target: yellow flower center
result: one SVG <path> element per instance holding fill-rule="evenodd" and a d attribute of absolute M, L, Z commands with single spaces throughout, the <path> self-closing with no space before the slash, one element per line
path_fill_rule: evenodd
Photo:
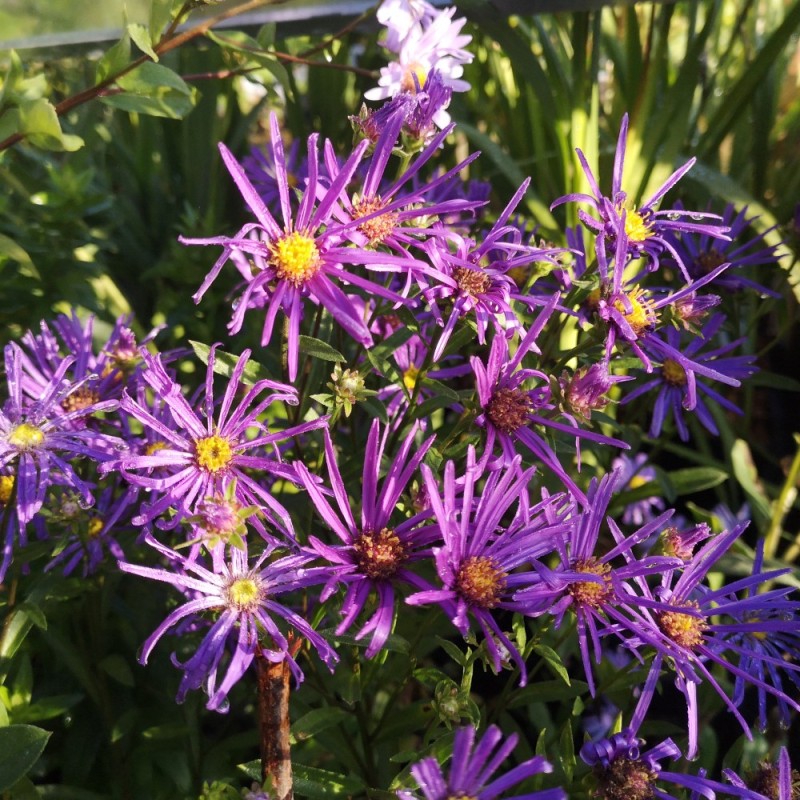
<path fill-rule="evenodd" d="M 0 505 L 5 506 L 9 501 L 13 491 L 15 480 L 14 475 L 2 475 L 0 478 Z"/>
<path fill-rule="evenodd" d="M 144 454 L 148 456 L 152 455 L 161 450 L 167 448 L 167 443 L 163 441 L 155 441 L 148 445 L 144 450 Z"/>
<path fill-rule="evenodd" d="M 628 489 L 636 489 L 641 487 L 649 483 L 650 481 L 649 479 L 641 475 L 634 475 L 630 480 L 628 484 Z"/>
<path fill-rule="evenodd" d="M 89 538 L 93 538 L 99 535 L 102 530 L 104 526 L 104 522 L 98 517 L 94 517 L 89 520 L 87 528 Z"/>
<path fill-rule="evenodd" d="M 666 358 L 662 365 L 662 375 L 666 383 L 678 387 L 686 386 L 687 378 L 684 368 L 675 360 Z"/>
<path fill-rule="evenodd" d="M 259 604 L 263 596 L 264 588 L 261 582 L 257 577 L 250 576 L 234 579 L 227 588 L 227 600 L 229 605 L 239 611 L 253 611 Z"/>
<path fill-rule="evenodd" d="M 680 646 L 686 649 L 692 649 L 703 643 L 703 635 L 708 625 L 703 617 L 676 611 L 665 611 L 657 614 L 657 623 L 662 632 Z M 690 601 L 682 606 L 700 612 L 700 607 L 696 602 Z"/>
<path fill-rule="evenodd" d="M 507 575 L 491 557 L 485 556 L 473 556 L 465 559 L 460 566 L 456 581 L 456 587 L 459 594 L 471 605 L 487 608 L 494 608 L 499 602 L 507 584 Z"/>
<path fill-rule="evenodd" d="M 414 78 L 416 76 L 420 89 L 423 87 L 427 78 L 427 71 L 419 62 L 413 62 L 406 67 L 401 83 L 401 91 L 409 93 L 416 93 L 417 89 Z"/>
<path fill-rule="evenodd" d="M 622 315 L 637 336 L 657 322 L 657 316 L 650 301 L 645 295 L 644 291 L 638 288 L 625 295 L 630 303 L 630 311 L 628 311 L 623 300 L 619 298 L 614 301 L 614 306 Z"/>
<path fill-rule="evenodd" d="M 629 241 L 635 243 L 640 243 L 644 241 L 653 234 L 652 223 L 645 220 L 640 213 L 634 210 L 627 210 L 625 220 L 625 233 Z"/>
<path fill-rule="evenodd" d="M 196 440 L 195 445 L 196 462 L 199 467 L 209 472 L 215 473 L 227 467 L 233 457 L 231 443 L 224 437 L 215 434 Z"/>
<path fill-rule="evenodd" d="M 36 426 L 26 423 L 22 423 L 14 428 L 8 436 L 8 440 L 9 444 L 22 451 L 28 451 L 37 448 L 44 440 L 45 436 L 43 431 Z"/>
<path fill-rule="evenodd" d="M 270 245 L 270 263 L 274 268 L 279 279 L 286 280 L 298 287 L 313 277 L 319 269 L 321 261 L 319 251 L 313 238 L 297 232 L 293 232 L 284 236 Z"/>
<path fill-rule="evenodd" d="M 411 364 L 403 373 L 403 382 L 406 388 L 410 391 L 414 390 L 420 371 L 415 365 Z"/>

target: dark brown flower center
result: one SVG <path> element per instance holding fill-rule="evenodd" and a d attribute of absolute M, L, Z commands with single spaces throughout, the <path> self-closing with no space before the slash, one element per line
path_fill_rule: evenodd
<path fill-rule="evenodd" d="M 756 771 L 747 781 L 748 788 L 772 800 L 800 800 L 800 770 L 791 770 L 791 798 L 780 798 L 779 771 L 778 765 L 762 762 Z"/>
<path fill-rule="evenodd" d="M 368 238 L 370 246 L 382 243 L 394 232 L 397 222 L 397 214 L 388 212 L 373 217 L 363 222 L 358 226 L 358 230 Z M 353 218 L 359 219 L 379 211 L 386 205 L 379 195 L 371 198 L 354 199 L 353 206 Z"/>
<path fill-rule="evenodd" d="M 696 272 L 700 274 L 708 274 L 725 262 L 723 255 L 716 248 L 711 249 L 701 253 L 696 257 L 693 263 Z"/>
<path fill-rule="evenodd" d="M 687 385 L 687 378 L 685 370 L 682 365 L 673 359 L 667 358 L 662 365 L 662 377 L 667 384 L 677 387 L 681 387 Z"/>
<path fill-rule="evenodd" d="M 462 561 L 456 580 L 456 590 L 469 604 L 483 608 L 494 608 L 499 602 L 507 584 L 507 573 L 501 569 L 495 560 L 487 556 L 471 556 Z"/>
<path fill-rule="evenodd" d="M 531 403 L 527 393 L 518 388 L 498 388 L 493 394 L 489 402 L 486 412 L 491 422 L 501 431 L 505 433 L 510 433 L 527 424 Z"/>
<path fill-rule="evenodd" d="M 404 544 L 393 530 L 388 528 L 384 528 L 379 531 L 365 531 L 354 540 L 353 545 L 357 562 L 363 573 L 373 580 L 383 580 L 393 577 L 396 572 L 406 558 L 406 548 Z"/>
<path fill-rule="evenodd" d="M 608 800 L 651 800 L 654 796 L 656 773 L 652 771 L 642 761 L 623 758 L 617 758 L 607 767 L 596 767 L 594 773 L 597 783 L 597 788 L 595 796 Z"/>

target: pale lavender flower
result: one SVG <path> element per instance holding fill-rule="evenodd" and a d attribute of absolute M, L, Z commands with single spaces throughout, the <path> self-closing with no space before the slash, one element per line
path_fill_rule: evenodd
<path fill-rule="evenodd" d="M 338 660 L 336 653 L 299 613 L 278 599 L 283 595 L 321 583 L 325 578 L 325 571 L 308 567 L 310 557 L 296 554 L 269 561 L 270 552 L 268 548 L 251 565 L 246 544 L 241 548 L 230 548 L 227 560 L 220 571 L 211 571 L 196 560 L 190 560 L 160 543 L 148 533 L 145 540 L 171 561 L 171 569 L 147 567 L 120 561 L 120 569 L 134 575 L 171 584 L 182 591 L 192 593 L 192 598 L 171 612 L 145 642 L 139 660 L 145 665 L 154 647 L 168 630 L 191 618 L 203 618 L 209 612 L 215 612 L 215 619 L 196 651 L 187 661 L 181 663 L 173 653 L 173 664 L 184 671 L 176 701 L 183 702 L 189 690 L 203 687 L 209 698 L 206 708 L 223 712 L 228 708 L 227 695 L 234 685 L 241 679 L 256 657 L 263 657 L 274 664 L 286 661 L 298 684 L 304 677 L 294 659 L 290 641 L 275 620 L 281 620 L 308 640 L 326 664 L 332 669 Z"/>
<path fill-rule="evenodd" d="M 341 545 L 331 545 L 312 535 L 309 540 L 311 550 L 329 562 L 329 579 L 321 597 L 325 601 L 343 582 L 348 588 L 341 608 L 342 620 L 335 632 L 340 635 L 350 628 L 373 596 L 377 594 L 376 607 L 357 635 L 357 640 L 372 634 L 366 654 L 370 659 L 382 649 L 392 629 L 395 616 L 395 585 L 401 582 L 420 589 L 424 584 L 407 566 L 429 553 L 430 544 L 439 536 L 435 527 L 421 524 L 431 515 L 427 511 L 394 523 L 397 503 L 436 437 L 429 437 L 417 448 L 415 444 L 416 426 L 407 434 L 399 451 L 388 466 L 384 479 L 380 482 L 381 464 L 391 427 L 387 426 L 382 433 L 377 419 L 371 426 L 364 454 L 360 521 L 356 521 L 348 494 L 338 467 L 330 435 L 325 430 L 325 451 L 328 476 L 338 510 L 334 510 L 314 476 L 299 461 L 294 467 L 316 510 L 326 525 L 341 541 Z"/>
<path fill-rule="evenodd" d="M 648 463 L 648 457 L 646 453 L 639 453 L 632 458 L 624 455 L 620 455 L 612 461 L 612 468 L 617 474 L 617 491 L 634 491 L 656 481 L 656 469 Z M 626 524 L 640 526 L 653 519 L 654 514 L 659 513 L 665 509 L 664 501 L 656 492 L 652 496 L 626 502 L 622 520 Z"/>
<path fill-rule="evenodd" d="M 458 728 L 455 733 L 452 750 L 452 763 L 447 777 L 435 757 L 426 757 L 412 766 L 411 773 L 426 800 L 451 800 L 455 798 L 471 798 L 475 800 L 494 800 L 504 795 L 506 791 L 530 777 L 551 772 L 553 767 L 540 755 L 521 763 L 492 780 L 493 775 L 515 748 L 518 740 L 518 734 L 512 734 L 504 740 L 503 734 L 497 726 L 491 725 L 475 744 L 476 730 L 471 726 Z M 567 794 L 560 787 L 513 795 L 515 800 L 566 800 Z M 417 800 L 417 795 L 407 790 L 401 790 L 396 793 L 401 800 Z"/>

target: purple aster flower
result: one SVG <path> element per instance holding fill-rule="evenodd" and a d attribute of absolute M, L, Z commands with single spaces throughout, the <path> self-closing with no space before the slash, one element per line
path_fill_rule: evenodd
<path fill-rule="evenodd" d="M 774 764 L 767 761 L 760 763 L 756 771 L 744 780 L 730 769 L 724 769 L 723 774 L 735 787 L 743 791 L 750 790 L 747 796 L 755 800 L 796 800 L 800 787 L 800 771 L 793 770 L 787 748 L 782 746 L 779 754 L 778 763 Z"/>
<path fill-rule="evenodd" d="M 370 659 L 382 649 L 392 629 L 395 615 L 395 583 L 400 582 L 419 588 L 425 585 L 406 565 L 430 553 L 429 546 L 439 535 L 434 526 L 420 526 L 431 514 L 424 511 L 398 523 L 392 522 L 400 495 L 404 492 L 435 437 L 429 437 L 411 456 L 411 448 L 415 446 L 416 427 L 406 436 L 400 449 L 392 461 L 379 488 L 381 464 L 391 427 L 381 430 L 377 419 L 371 426 L 364 456 L 360 521 L 356 522 L 349 497 L 338 467 L 330 435 L 325 430 L 325 447 L 327 470 L 338 513 L 332 508 L 317 481 L 300 462 L 295 465 L 300 479 L 320 517 L 341 541 L 342 545 L 330 545 L 311 535 L 309 542 L 313 551 L 333 565 L 321 600 L 327 599 L 342 581 L 348 586 L 342 609 L 342 620 L 335 632 L 340 635 L 350 628 L 371 597 L 377 595 L 376 608 L 357 635 L 358 639 L 372 634 L 366 654 Z"/>
<path fill-rule="evenodd" d="M 601 528 L 619 476 L 613 472 L 599 480 L 593 480 L 588 491 L 586 508 L 573 517 L 568 534 L 556 542 L 556 550 L 560 563 L 554 566 L 537 563 L 535 567 L 542 581 L 518 591 L 514 597 L 523 612 L 531 616 L 553 615 L 557 629 L 561 627 L 568 609 L 575 615 L 580 650 L 590 691 L 594 696 L 595 688 L 591 659 L 592 652 L 598 664 L 602 656 L 600 636 L 627 631 L 635 634 L 638 623 L 632 613 L 632 589 L 628 586 L 634 578 L 661 573 L 680 564 L 679 559 L 667 557 L 652 557 L 636 558 L 632 548 L 645 540 L 672 515 L 672 511 L 666 512 L 626 538 L 611 517 L 606 520 L 617 545 L 605 552 L 597 550 Z M 624 558 L 624 564 L 614 567 L 614 560 Z"/>
<path fill-rule="evenodd" d="M 644 453 L 639 453 L 633 459 L 621 454 L 612 461 L 612 468 L 617 475 L 616 491 L 631 491 L 636 490 L 656 480 L 656 471 L 652 466 L 648 466 L 648 456 Z M 663 499 L 655 493 L 655 495 L 626 503 L 622 519 L 624 524 L 640 526 L 652 519 L 654 514 L 663 511 L 665 506 Z"/>
<path fill-rule="evenodd" d="M 567 202 L 585 203 L 592 206 L 596 217 L 579 210 L 579 218 L 596 235 L 598 255 L 605 250 L 605 239 L 614 247 L 620 238 L 624 240 L 626 257 L 645 258 L 651 271 L 658 268 L 662 254 L 667 253 L 679 267 L 686 280 L 691 280 L 688 269 L 673 245 L 671 238 L 676 232 L 701 234 L 718 239 L 728 240 L 727 227 L 717 224 L 721 219 L 718 215 L 685 210 L 681 207 L 665 210 L 656 210 L 662 199 L 692 167 L 697 159 L 692 158 L 669 177 L 662 186 L 637 209 L 627 207 L 628 195 L 621 187 L 628 129 L 628 115 L 624 114 L 622 121 L 615 155 L 611 193 L 610 197 L 603 194 L 581 149 L 575 150 L 593 194 L 573 193 L 559 198 L 551 205 L 551 209 Z"/>
<path fill-rule="evenodd" d="M 556 293 L 540 312 L 536 320 L 519 344 L 513 357 L 509 357 L 508 343 L 504 336 L 495 335 L 486 365 L 477 356 L 470 359 L 475 377 L 479 404 L 482 411 L 474 422 L 486 430 L 486 458 L 490 458 L 497 443 L 502 451 L 501 463 L 510 464 L 516 453 L 515 446 L 518 441 L 554 473 L 580 502 L 586 503 L 585 496 L 562 466 L 558 457 L 542 436 L 532 428 L 532 424 L 541 425 L 550 429 L 604 444 L 629 449 L 626 443 L 583 429 L 571 418 L 572 425 L 563 424 L 543 415 L 555 410 L 555 405 L 550 402 L 549 377 L 541 371 L 519 367 L 524 356 L 530 352 L 539 353 L 535 341 L 552 313 L 558 298 Z M 522 385 L 528 380 L 538 380 L 545 388 L 525 389 Z"/>
<path fill-rule="evenodd" d="M 411 773 L 426 800 L 450 800 L 454 798 L 470 798 L 474 800 L 494 800 L 522 781 L 532 776 L 552 772 L 552 766 L 541 756 L 537 756 L 520 764 L 493 780 L 492 776 L 515 748 L 518 740 L 518 734 L 512 734 L 503 741 L 503 734 L 497 726 L 491 725 L 475 745 L 476 729 L 471 726 L 459 728 L 455 731 L 452 752 L 452 763 L 447 777 L 434 757 L 426 757 L 412 766 Z M 566 794 L 560 787 L 515 795 L 513 800 L 566 800 Z M 407 790 L 401 790 L 396 793 L 401 800 L 417 800 L 417 795 Z"/>
<path fill-rule="evenodd" d="M 797 593 L 790 587 L 779 587 L 741 600 L 732 592 L 719 597 L 716 602 L 725 609 L 730 603 L 736 605 L 736 611 L 730 613 L 731 621 L 715 625 L 714 630 L 721 638 L 720 648 L 738 657 L 737 664 L 742 674 L 736 674 L 733 702 L 738 706 L 744 701 L 745 690 L 750 682 L 745 676 L 753 675 L 763 684 L 769 684 L 777 690 L 775 696 L 778 705 L 780 724 L 788 730 L 791 720 L 791 708 L 784 698 L 789 691 L 794 697 L 800 697 L 800 601 L 789 597 Z M 767 573 L 763 572 L 763 557 L 764 543 L 762 539 L 758 545 L 752 571 L 753 577 L 759 579 L 757 586 L 764 585 L 791 570 L 774 570 Z M 767 689 L 758 685 L 759 726 L 762 731 L 767 728 Z M 791 685 L 784 690 L 784 678 Z"/>
<path fill-rule="evenodd" d="M 419 179 L 422 168 L 439 150 L 446 137 L 453 129 L 453 124 L 441 132 L 412 160 L 401 176 L 387 185 L 385 172 L 404 118 L 399 112 L 387 121 L 377 140 L 374 151 L 358 192 L 349 197 L 346 185 L 342 187 L 338 200 L 339 204 L 332 209 L 333 216 L 344 226 L 344 236 L 359 247 L 371 249 L 382 245 L 395 253 L 404 267 L 410 271 L 409 280 L 414 273 L 422 270 L 436 274 L 429 266 L 410 257 L 408 248 L 431 234 L 430 219 L 440 215 L 446 215 L 474 209 L 479 203 L 459 197 L 448 197 L 434 203 L 427 202 L 428 195 L 453 181 L 460 171 L 480 155 L 476 152 L 451 169 L 425 182 Z M 330 142 L 326 142 L 325 163 L 331 183 L 336 183 L 341 169 L 337 162 Z"/>
<path fill-rule="evenodd" d="M 283 175 L 290 189 L 294 190 L 304 187 L 308 178 L 308 165 L 300 150 L 300 140 L 294 140 L 285 154 L 283 172 L 276 166 L 274 149 L 254 147 L 241 163 L 246 175 L 268 208 L 275 209 L 279 207 L 280 199 L 280 182 Z"/>
<path fill-rule="evenodd" d="M 530 181 L 528 178 L 519 188 L 490 230 L 480 237 L 480 242 L 449 230 L 422 245 L 436 272 L 427 286 L 423 286 L 423 295 L 430 306 L 436 320 L 443 328 L 433 356 L 435 362 L 441 356 L 458 320 L 469 314 L 474 314 L 480 343 L 485 344 L 487 331 L 490 323 L 498 336 L 511 337 L 516 330 L 524 331 L 511 304 L 515 301 L 526 306 L 541 305 L 543 301 L 521 293 L 509 271 L 536 261 L 546 261 L 558 267 L 557 257 L 564 250 L 552 248 L 543 249 L 522 243 L 522 235 L 518 227 L 509 224 L 509 218 L 525 193 Z M 453 301 L 446 322 L 438 305 L 441 301 Z"/>
<path fill-rule="evenodd" d="M 497 672 L 509 656 L 519 668 L 521 685 L 526 683 L 525 664 L 518 650 L 501 629 L 494 616 L 496 610 L 521 611 L 525 608 L 515 597 L 520 591 L 538 580 L 538 575 L 530 566 L 532 560 L 552 551 L 569 526 L 562 521 L 569 508 L 562 493 L 550 496 L 530 507 L 527 488 L 534 469 L 519 470 L 520 458 L 516 457 L 507 468 L 488 473 L 480 496 L 476 496 L 476 485 L 483 476 L 483 465 L 476 462 L 474 447 L 468 449 L 466 471 L 462 478 L 456 478 L 454 461 L 447 461 L 441 493 L 435 476 L 425 464 L 421 467 L 434 517 L 444 545 L 433 549 L 435 564 L 443 588 L 430 587 L 411 596 L 405 601 L 412 605 L 439 604 L 459 631 L 466 636 L 470 629 L 470 616 L 474 618 L 484 635 L 490 660 Z M 512 516 L 510 523 L 500 524 L 508 514 Z"/>
<path fill-rule="evenodd" d="M 788 628 L 786 620 L 773 615 L 787 593 L 781 589 L 739 598 L 739 593 L 750 591 L 781 573 L 758 573 L 716 590 L 711 590 L 699 584 L 747 526 L 741 525 L 708 541 L 681 571 L 666 571 L 658 588 L 652 591 L 643 579 L 636 580 L 640 594 L 630 599 L 637 607 L 640 625 L 636 636 L 625 644 L 635 648 L 650 644 L 656 652 L 632 721 L 632 727 L 637 730 L 650 704 L 662 666 L 666 661 L 675 669 L 676 685 L 686 698 L 688 715 L 689 759 L 697 756 L 698 724 L 697 687 L 704 680 L 711 685 L 738 721 L 748 738 L 752 737 L 750 727 L 710 670 L 709 665 L 717 664 L 748 684 L 779 698 L 793 709 L 800 710 L 800 704 L 780 687 L 767 683 L 764 668 L 754 669 L 754 658 L 760 659 L 764 665 L 784 666 L 783 662 L 766 651 L 743 648 L 729 638 L 732 633 L 743 633 L 756 638 Z M 745 654 L 749 670 L 735 664 L 725 655 L 729 652 Z"/>
<path fill-rule="evenodd" d="M 203 686 L 209 697 L 207 708 L 223 712 L 227 710 L 227 694 L 243 676 L 255 657 L 261 656 L 276 664 L 286 659 L 297 683 L 303 680 L 303 674 L 294 659 L 289 639 L 281 630 L 275 620 L 282 620 L 308 640 L 331 670 L 339 657 L 302 616 L 277 599 L 283 595 L 321 583 L 325 577 L 326 571 L 307 567 L 310 557 L 296 554 L 269 561 L 270 550 L 265 550 L 251 566 L 246 547 L 229 549 L 229 560 L 219 572 L 214 572 L 166 547 L 147 534 L 146 541 L 171 561 L 171 569 L 147 567 L 120 561 L 120 569 L 138 576 L 171 584 L 181 590 L 192 594 L 192 598 L 171 612 L 144 643 L 139 663 L 146 664 L 155 645 L 168 630 L 189 618 L 200 617 L 209 612 L 218 612 L 216 618 L 194 654 L 182 664 L 174 653 L 171 661 L 184 672 L 177 695 L 177 702 L 183 702 L 188 691 Z"/>
<path fill-rule="evenodd" d="M 236 403 L 250 351 L 244 351 L 231 375 L 217 410 L 213 387 L 216 344 L 209 354 L 201 417 L 182 394 L 180 387 L 166 371 L 159 356 L 141 351 L 146 367 L 141 377 L 167 408 L 171 417 L 171 424 L 125 393 L 121 402 L 121 408 L 159 436 L 162 444 L 154 443 L 141 455 L 126 455 L 103 467 L 103 471 L 118 469 L 131 484 L 157 493 L 155 499 L 143 508 L 134 523 L 147 524 L 171 509 L 177 512 L 172 521 L 160 520 L 162 526 L 176 525 L 181 518 L 196 511 L 205 498 L 224 494 L 226 487 L 235 480 L 238 500 L 245 505 L 255 505 L 263 510 L 269 522 L 287 536 L 293 537 L 292 524 L 287 511 L 273 496 L 268 486 L 254 479 L 251 470 L 294 480 L 294 471 L 279 460 L 262 454 L 264 448 L 271 449 L 280 441 L 326 425 L 326 419 L 314 420 L 282 431 L 270 432 L 258 418 L 273 402 L 280 401 L 292 405 L 298 402 L 295 388 L 270 380 L 261 380 L 248 387 L 243 397 Z M 254 430 L 258 432 L 253 438 L 247 433 Z"/>
<path fill-rule="evenodd" d="M 652 377 L 620 401 L 625 404 L 656 389 L 658 393 L 654 403 L 649 435 L 654 439 L 659 436 L 667 416 L 671 413 L 682 441 L 688 441 L 689 433 L 683 411 L 693 411 L 703 426 L 714 435 L 720 435 L 705 398 L 709 398 L 726 410 L 736 414 L 743 413 L 736 405 L 710 386 L 698 380 L 698 375 L 735 387 L 757 371 L 754 355 L 728 355 L 742 343 L 740 339 L 709 348 L 725 320 L 724 314 L 714 314 L 698 333 L 694 333 L 689 344 L 681 346 L 682 332 L 676 328 L 667 328 L 664 340 L 654 335 L 645 337 L 642 347 L 662 364 Z"/>
<path fill-rule="evenodd" d="M 131 316 L 118 317 L 105 343 L 98 349 L 95 344 L 95 318 L 90 315 L 84 323 L 73 310 L 71 316 L 59 315 L 50 325 L 42 321 L 40 333 L 27 332 L 22 338 L 23 349 L 21 357 L 23 393 L 34 399 L 38 398 L 58 370 L 66 354 L 75 358 L 68 373 L 71 380 L 83 382 L 80 388 L 71 394 L 68 402 L 63 405 L 65 412 L 105 400 L 119 398 L 124 387 L 141 363 L 135 336 L 129 326 L 132 321 Z M 155 337 L 160 328 L 156 328 L 141 341 L 143 345 Z"/>
<path fill-rule="evenodd" d="M 45 572 L 59 568 L 64 576 L 69 576 L 80 566 L 83 577 L 94 574 L 107 559 L 108 553 L 116 562 L 124 558 L 124 552 L 116 536 L 121 530 L 133 531 L 130 519 L 138 494 L 138 488 L 131 486 L 122 486 L 120 481 L 114 481 L 99 493 L 95 504 L 90 512 L 77 508 L 73 517 L 64 519 L 68 524 L 68 537 L 63 547 L 44 568 Z M 66 504 L 62 503 L 62 511 Z"/>
<path fill-rule="evenodd" d="M 35 401 L 30 401 L 22 394 L 22 350 L 13 342 L 6 345 L 4 353 L 9 397 L 0 411 L 0 465 L 6 480 L 13 474 L 13 481 L 9 487 L 9 505 L 13 500 L 20 529 L 41 509 L 48 487 L 56 481 L 75 490 L 87 507 L 94 503 L 92 485 L 78 475 L 69 459 L 80 458 L 103 462 L 123 443 L 119 439 L 74 424 L 96 412 L 110 410 L 118 406 L 116 399 L 86 404 L 80 403 L 77 408 L 69 409 L 71 397 L 83 387 L 85 381 L 70 382 L 64 379 L 75 359 L 66 357 Z M 1 581 L 11 561 L 15 526 L 7 520 L 0 573 Z"/>
<path fill-rule="evenodd" d="M 713 800 L 717 793 L 755 799 L 751 791 L 712 780 L 702 775 L 692 775 L 664 769 L 660 763 L 666 759 L 674 760 L 681 757 L 681 751 L 670 738 L 643 752 L 644 740 L 637 738 L 634 730 L 628 728 L 609 737 L 596 742 L 588 742 L 580 749 L 580 758 L 591 768 L 595 786 L 592 795 L 603 800 L 645 800 L 649 798 L 660 798 L 664 800 L 678 800 L 664 788 L 664 784 L 672 784 L 680 789 Z M 679 797 L 684 797 L 682 790 Z"/>
<path fill-rule="evenodd" d="M 723 263 L 730 263 L 730 267 L 718 282 L 719 287 L 735 292 L 745 289 L 755 291 L 764 296 L 781 297 L 780 293 L 771 290 L 747 276 L 749 270 L 762 266 L 777 267 L 784 254 L 779 252 L 780 244 L 767 244 L 767 237 L 775 231 L 774 227 L 747 238 L 746 232 L 759 217 L 747 217 L 747 206 L 737 212 L 733 204 L 727 204 L 722 216 L 722 223 L 728 230 L 729 241 L 702 234 L 685 234 L 671 239 L 675 251 L 679 253 L 681 262 L 686 265 L 691 278 L 698 279 Z"/>
<path fill-rule="evenodd" d="M 245 224 L 234 237 L 221 236 L 199 239 L 179 238 L 183 244 L 222 245 L 223 252 L 193 298 L 198 303 L 226 263 L 231 260 L 244 278 L 244 288 L 234 304 L 233 315 L 228 327 L 232 334 L 241 330 L 247 311 L 253 308 L 267 308 L 261 339 L 263 346 L 270 341 L 278 310 L 283 309 L 288 319 L 288 370 L 290 380 L 295 380 L 298 370 L 299 334 L 303 303 L 306 298 L 325 307 L 350 336 L 366 346 L 372 345 L 372 337 L 356 306 L 335 283 L 341 281 L 394 302 L 402 300 L 397 294 L 344 268 L 344 264 L 355 264 L 382 271 L 395 271 L 408 267 L 409 259 L 350 245 L 344 236 L 349 226 L 332 224 L 333 211 L 344 189 L 352 178 L 369 143 L 365 140 L 358 145 L 329 186 L 323 187 L 318 175 L 318 134 L 312 134 L 308 141 L 308 179 L 295 215 L 292 211 L 289 181 L 278 122 L 274 114 L 270 117 L 272 158 L 277 176 L 283 226 L 279 225 L 235 158 L 222 143 L 219 147 L 225 165 L 257 222 Z M 351 223 L 350 228 L 368 221 L 368 215 Z"/>

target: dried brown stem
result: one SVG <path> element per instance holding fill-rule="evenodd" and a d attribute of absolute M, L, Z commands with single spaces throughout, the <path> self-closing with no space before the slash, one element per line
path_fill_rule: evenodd
<path fill-rule="evenodd" d="M 270 795 L 278 800 L 293 800 L 293 785 L 289 736 L 290 732 L 289 710 L 290 672 L 286 658 L 278 663 L 272 663 L 260 654 L 256 658 L 258 679 L 258 709 L 261 749 L 262 771 L 262 780 L 272 787 Z"/>

